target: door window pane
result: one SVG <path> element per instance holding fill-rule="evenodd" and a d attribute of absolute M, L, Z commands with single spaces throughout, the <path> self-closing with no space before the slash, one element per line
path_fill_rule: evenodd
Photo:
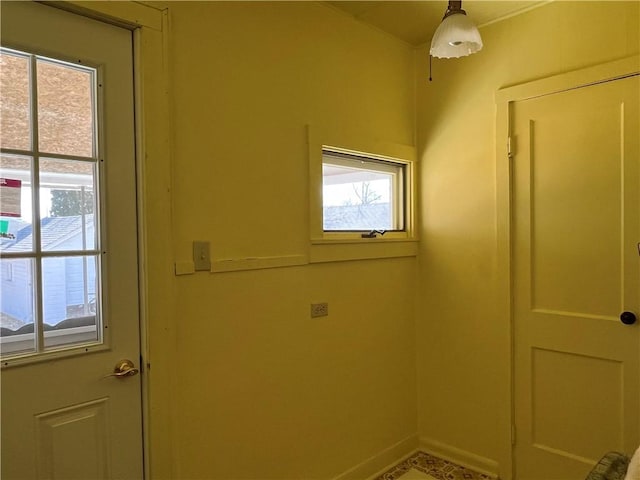
<path fill-rule="evenodd" d="M 92 162 L 43 159 L 40 162 L 40 204 L 41 226 L 41 246 L 43 251 L 76 251 L 90 249 L 94 249 L 96 244 L 96 231 L 94 223 L 95 202 L 94 189 L 95 176 L 94 171 L 96 164 Z"/>
<path fill-rule="evenodd" d="M 75 343 L 94 342 L 98 340 L 98 333 L 96 327 L 97 311 L 96 280 L 97 260 L 96 256 L 67 256 L 43 258 L 42 265 L 43 291 L 42 296 L 44 326 L 45 348 L 57 347 Z"/>
<path fill-rule="evenodd" d="M 3 93 L 0 97 L 0 146 L 4 148 L 27 150 L 31 148 L 30 106 L 29 102 L 30 94 L 29 67 L 29 58 L 4 51 L 0 55 L 0 89 Z"/>
<path fill-rule="evenodd" d="M 0 262 L 0 349 L 3 355 L 14 353 L 35 351 L 33 280 L 33 259 L 6 259 L 2 258 Z"/>
<path fill-rule="evenodd" d="M 41 152 L 90 157 L 94 155 L 94 111 L 93 90 L 95 70 L 73 66 L 48 60 L 38 59 L 37 64 L 38 108 L 38 128 L 39 148 Z"/>
<path fill-rule="evenodd" d="M 32 194 L 31 190 L 32 178 L 32 162 L 29 157 L 16 155 L 2 154 L 0 158 L 0 252 L 28 252 L 33 250 L 32 213 Z"/>

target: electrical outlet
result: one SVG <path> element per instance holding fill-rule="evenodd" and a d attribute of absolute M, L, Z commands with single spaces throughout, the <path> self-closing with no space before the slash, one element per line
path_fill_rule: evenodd
<path fill-rule="evenodd" d="M 327 302 L 323 302 L 321 303 L 312 303 L 311 306 L 311 317 L 313 318 L 325 316 L 328 316 L 328 304 Z"/>

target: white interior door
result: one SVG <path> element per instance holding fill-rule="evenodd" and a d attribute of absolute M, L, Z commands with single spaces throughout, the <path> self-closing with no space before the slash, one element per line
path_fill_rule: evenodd
<path fill-rule="evenodd" d="M 640 326 L 621 323 L 622 312 L 640 313 L 640 201 L 639 134 L 640 79 L 636 76 L 513 103 L 512 132 L 516 142 L 513 163 L 513 256 L 515 353 L 516 479 L 521 480 L 582 480 L 602 455 L 611 450 L 632 453 L 640 443 Z M 627 313 L 624 320 L 631 321 L 631 313 Z"/>
<path fill-rule="evenodd" d="M 0 251 L 2 255 L 0 285 L 0 343 L 2 359 L 2 479 L 139 479 L 143 478 L 139 322 L 133 100 L 132 39 L 130 31 L 32 2 L 1 2 L 0 111 Z M 116 376 L 106 377 L 122 359 L 132 360 L 132 366 L 121 367 Z"/>

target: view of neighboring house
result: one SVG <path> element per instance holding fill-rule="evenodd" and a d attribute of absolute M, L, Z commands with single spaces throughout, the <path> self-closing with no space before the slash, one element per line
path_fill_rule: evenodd
<path fill-rule="evenodd" d="M 68 318 L 91 314 L 95 299 L 96 285 L 96 262 L 94 258 L 77 256 L 44 257 L 42 264 L 43 288 L 43 323 L 53 326 Z M 25 324 L 34 322 L 34 305 L 32 283 L 34 265 L 27 259 L 3 260 L 0 283 L 2 319 L 0 326 L 15 329 Z M 66 252 L 82 249 L 88 242 L 92 244 L 95 233 L 93 214 L 43 218 L 41 226 L 42 250 Z M 8 231 L 13 238 L 1 238 L 3 252 L 20 252 L 32 250 L 33 236 L 32 225 L 17 219 L 9 219 Z"/>
<path fill-rule="evenodd" d="M 14 198 L 2 197 L 3 213 L 0 222 L 0 245 L 3 254 L 21 253 L 21 258 L 3 258 L 1 272 L 0 327 L 13 329 L 36 321 L 36 293 L 41 290 L 43 323 L 52 326 L 63 320 L 88 314 L 96 292 L 96 262 L 94 256 L 80 256 L 78 251 L 94 248 L 97 244 L 94 238 L 92 190 L 95 182 L 95 166 L 93 162 L 40 156 L 35 169 L 34 159 L 27 154 L 3 152 L 0 164 L 0 178 L 19 183 Z M 94 69 L 78 67 L 39 56 L 31 66 L 29 57 L 4 49 L 0 59 L 2 97 L 0 123 L 3 147 L 26 153 L 34 148 L 33 142 L 31 83 L 34 73 L 38 78 L 37 113 L 37 140 L 40 153 L 77 156 L 90 158 L 94 151 Z M 37 271 L 35 257 L 34 238 L 31 222 L 33 202 L 40 204 L 40 247 L 47 255 L 42 261 L 42 272 Z M 58 210 L 50 210 L 51 200 L 58 200 Z M 33 199 L 31 189 L 35 183 L 39 187 Z M 89 202 L 79 209 L 78 199 Z M 60 252 L 60 256 L 49 257 L 48 252 Z M 55 192 L 61 196 L 53 198 Z M 38 181 L 33 178 L 37 173 Z"/>

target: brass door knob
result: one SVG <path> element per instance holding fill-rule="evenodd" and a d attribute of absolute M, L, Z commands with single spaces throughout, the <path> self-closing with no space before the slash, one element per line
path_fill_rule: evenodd
<path fill-rule="evenodd" d="M 104 376 L 106 377 L 115 377 L 120 378 L 134 376 L 139 373 L 138 369 L 134 367 L 132 360 L 124 359 L 117 362 L 112 373 Z"/>

